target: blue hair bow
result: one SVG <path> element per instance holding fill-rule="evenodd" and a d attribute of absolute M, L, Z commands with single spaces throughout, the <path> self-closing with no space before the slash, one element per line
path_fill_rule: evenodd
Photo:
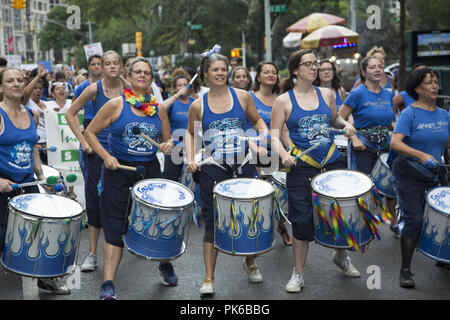
<path fill-rule="evenodd" d="M 201 54 L 201 55 L 203 58 L 207 58 L 211 56 L 214 53 L 220 53 L 221 47 L 220 45 L 216 44 L 212 49 L 206 52 Z"/>

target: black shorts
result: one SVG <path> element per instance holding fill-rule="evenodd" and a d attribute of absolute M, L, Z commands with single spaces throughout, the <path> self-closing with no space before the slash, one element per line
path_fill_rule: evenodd
<path fill-rule="evenodd" d="M 130 188 L 141 179 L 135 172 L 122 169 L 110 170 L 105 168 L 104 173 L 104 188 L 101 195 L 100 210 L 101 222 L 105 236 L 105 241 L 117 247 L 123 247 L 122 235 L 126 233 L 128 225 L 128 216 L 131 209 Z M 154 161 L 142 163 L 128 163 L 120 161 L 121 164 L 135 167 L 141 165 L 145 167 L 144 179 L 155 178 L 161 178 L 161 171 L 159 161 L 155 158 Z"/>
<path fill-rule="evenodd" d="M 297 160 L 297 165 L 290 168 L 290 170 L 287 174 L 286 179 L 286 183 L 288 195 L 288 218 L 292 225 L 293 235 L 296 239 L 301 240 L 314 241 L 314 230 L 313 211 L 311 179 L 322 171 L 319 169 L 313 167 L 301 160 Z M 325 166 L 325 170 L 346 169 L 346 160 L 341 156 L 333 162 Z"/>

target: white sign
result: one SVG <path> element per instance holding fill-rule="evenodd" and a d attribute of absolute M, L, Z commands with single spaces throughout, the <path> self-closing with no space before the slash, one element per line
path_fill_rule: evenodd
<path fill-rule="evenodd" d="M 79 142 L 67 123 L 65 117 L 65 111 L 56 112 L 56 111 L 47 109 L 45 112 L 45 125 L 46 131 L 47 147 L 51 147 L 53 146 L 57 148 L 57 152 L 47 152 L 48 161 L 48 165 L 60 171 L 65 178 L 69 174 L 75 174 L 77 177 L 76 181 L 69 185 L 74 185 L 74 191 L 77 197 L 77 201 L 85 208 L 84 189 L 84 184 L 82 172 L 79 163 Z M 83 114 L 79 113 L 80 118 L 80 123 L 82 123 Z"/>
<path fill-rule="evenodd" d="M 21 61 L 22 57 L 21 55 L 5 55 L 4 57 L 7 61 L 8 62 L 7 66 L 9 67 L 13 67 L 21 69 L 22 67 Z"/>
<path fill-rule="evenodd" d="M 94 43 L 86 45 L 84 47 L 86 58 L 87 62 L 88 61 L 90 56 L 94 55 L 98 55 L 102 56 L 103 55 L 103 51 L 102 46 L 100 42 L 96 42 L 98 43 Z"/>

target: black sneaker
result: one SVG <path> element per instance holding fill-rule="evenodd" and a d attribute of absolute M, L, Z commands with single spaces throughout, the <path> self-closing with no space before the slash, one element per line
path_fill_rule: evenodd
<path fill-rule="evenodd" d="M 163 277 L 163 284 L 169 286 L 176 286 L 178 283 L 178 278 L 176 274 L 175 273 L 173 266 L 170 262 L 166 263 L 160 263 L 159 266 L 160 275 Z"/>
<path fill-rule="evenodd" d="M 414 276 L 410 271 L 409 269 L 402 269 L 400 272 L 399 282 L 400 286 L 400 287 L 407 288 L 414 288 L 415 286 L 415 282 L 412 277 L 413 276 Z"/>

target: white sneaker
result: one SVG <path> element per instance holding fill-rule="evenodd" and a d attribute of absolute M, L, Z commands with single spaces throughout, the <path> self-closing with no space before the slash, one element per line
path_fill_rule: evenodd
<path fill-rule="evenodd" d="M 81 269 L 82 272 L 89 272 L 94 271 L 97 267 L 97 257 L 91 253 L 89 253 L 89 254 L 86 258 L 80 269 Z"/>
<path fill-rule="evenodd" d="M 263 278 L 260 272 L 256 263 L 254 263 L 250 266 L 247 266 L 246 262 L 246 258 L 244 258 L 243 262 L 243 266 L 248 275 L 248 277 L 249 281 L 255 283 L 259 283 L 263 281 Z"/>
<path fill-rule="evenodd" d="M 340 268 L 341 268 L 345 275 L 345 276 L 349 277 L 353 277 L 355 278 L 360 277 L 360 274 L 358 270 L 352 265 L 350 257 L 346 255 L 344 259 L 340 260 L 336 251 L 335 251 L 333 255 L 333 262 Z"/>
<path fill-rule="evenodd" d="M 300 292 L 302 287 L 304 287 L 304 282 L 303 275 L 302 273 L 298 273 L 294 267 L 294 269 L 291 278 L 287 284 L 285 288 L 286 291 L 292 293 L 296 293 Z"/>
<path fill-rule="evenodd" d="M 200 295 L 200 296 L 209 295 L 213 295 L 215 292 L 214 288 L 214 284 L 213 280 L 209 279 L 205 279 L 199 291 Z"/>

